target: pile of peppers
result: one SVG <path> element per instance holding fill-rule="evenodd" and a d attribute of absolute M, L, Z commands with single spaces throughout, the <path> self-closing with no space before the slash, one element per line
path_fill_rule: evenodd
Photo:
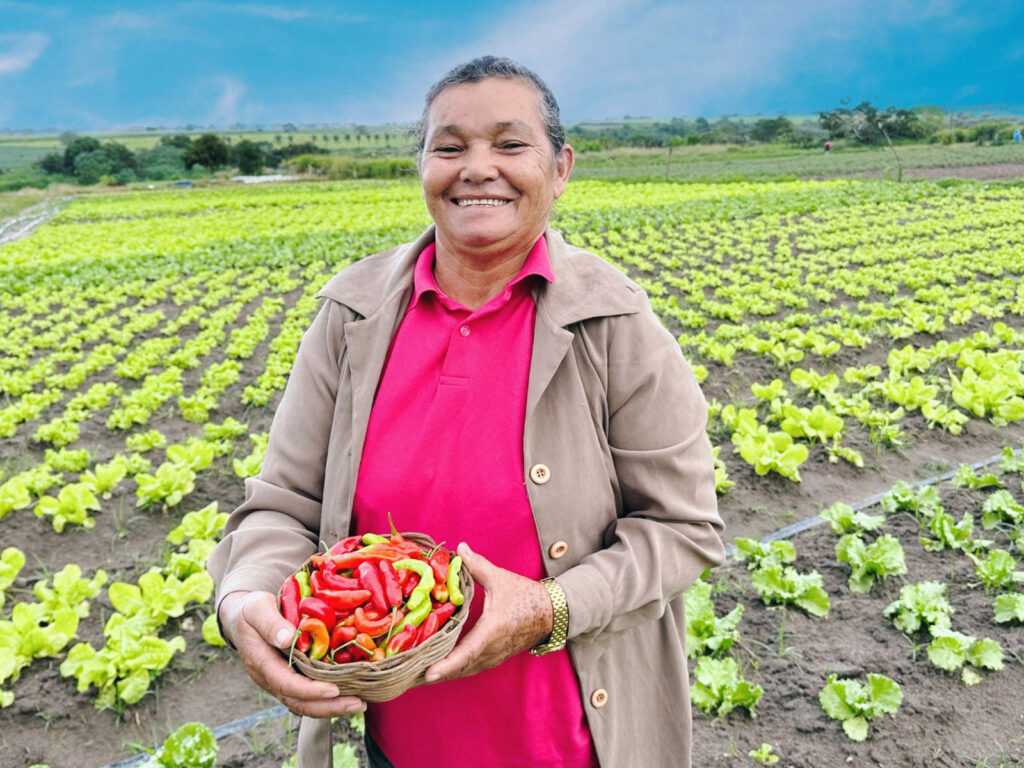
<path fill-rule="evenodd" d="M 285 581 L 280 590 L 279 599 L 283 617 L 297 627 L 293 647 L 316 660 L 340 664 L 362 661 L 379 661 L 422 644 L 438 631 L 465 601 L 458 582 L 462 559 L 440 546 L 425 550 L 417 543 L 394 531 L 389 537 L 370 533 L 343 539 L 322 554 L 314 555 L 304 567 Z"/>

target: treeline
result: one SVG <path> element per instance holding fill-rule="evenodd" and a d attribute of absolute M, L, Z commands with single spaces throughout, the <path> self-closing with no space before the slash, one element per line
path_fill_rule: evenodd
<path fill-rule="evenodd" d="M 693 120 L 681 118 L 651 122 L 629 121 L 608 125 L 582 123 L 568 128 L 568 139 L 577 151 L 591 151 L 625 146 L 638 147 L 669 147 L 703 144 L 742 144 L 751 142 L 778 143 L 799 147 L 819 146 L 824 141 L 842 140 L 853 145 L 881 145 L 887 141 L 937 143 L 971 142 L 1000 144 L 1010 142 L 1015 125 L 1006 121 L 982 121 L 969 126 L 948 127 L 944 113 L 937 107 L 918 107 L 910 109 L 892 107 L 882 110 L 865 101 L 852 108 L 844 107 L 820 112 L 817 121 L 795 122 L 785 116 L 752 120 L 726 116 L 713 121 L 700 117 Z"/>
<path fill-rule="evenodd" d="M 72 179 L 83 185 L 102 183 L 127 183 L 140 180 L 164 180 L 215 171 L 227 167 L 238 168 L 240 173 L 249 175 L 262 173 L 266 167 L 277 168 L 287 165 L 291 158 L 301 155 L 325 154 L 329 151 L 310 142 L 295 143 L 276 148 L 268 142 L 240 141 L 233 143 L 213 133 L 207 133 L 194 138 L 184 134 L 162 136 L 155 147 L 132 150 L 117 141 L 101 141 L 89 136 L 69 137 L 63 152 L 49 153 L 35 163 L 44 173 Z"/>

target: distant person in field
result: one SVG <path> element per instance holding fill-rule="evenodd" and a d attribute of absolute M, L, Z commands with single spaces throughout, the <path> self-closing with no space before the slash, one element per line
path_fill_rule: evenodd
<path fill-rule="evenodd" d="M 208 566 L 217 583 L 217 615 L 253 679 L 303 717 L 298 742 L 300 768 L 331 766 L 331 718 L 366 710 L 366 746 L 373 768 L 531 767 L 590 768 L 685 768 L 690 765 L 691 725 L 684 627 L 684 590 L 724 557 L 705 399 L 673 336 L 660 325 L 640 288 L 601 258 L 569 244 L 548 225 L 553 202 L 565 191 L 574 162 L 554 97 L 537 75 L 513 61 L 487 56 L 455 68 L 429 90 L 419 129 L 417 162 L 424 198 L 433 223 L 416 241 L 358 260 L 321 289 L 321 310 L 304 337 L 272 427 L 261 475 L 246 482 L 246 500 L 232 515 Z M 465 630 L 451 654 L 427 669 L 426 683 L 388 702 L 370 705 L 292 671 L 284 656 L 297 629 L 278 612 L 275 596 L 281 582 L 319 548 L 352 534 L 389 531 L 389 516 L 401 531 L 421 531 L 458 549 L 478 585 Z"/>
<path fill-rule="evenodd" d="M 1012 136 L 1012 141 L 1017 144 L 1021 143 L 1021 132 L 1019 128 L 1014 130 Z"/>
<path fill-rule="evenodd" d="M 824 144 L 824 151 L 829 154 L 832 148 L 832 144 L 831 141 L 825 141 Z"/>

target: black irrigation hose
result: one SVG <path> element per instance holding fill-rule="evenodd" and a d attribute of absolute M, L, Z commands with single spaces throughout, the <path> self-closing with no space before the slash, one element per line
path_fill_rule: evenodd
<path fill-rule="evenodd" d="M 828 521 L 817 514 L 803 519 L 763 536 L 760 540 L 765 543 L 789 538 L 804 531 L 818 526 Z M 907 483 L 913 488 L 933 485 L 953 478 L 959 470 L 952 470 L 918 481 Z M 880 503 L 888 491 L 862 499 L 850 505 L 854 511 L 860 511 Z M 974 470 L 988 466 L 1002 459 L 1004 454 L 1000 453 L 996 455 L 969 465 Z M 732 558 L 735 554 L 736 548 L 734 544 L 726 547 L 726 558 Z M 1021 452 L 1012 450 L 1013 456 L 1019 456 Z"/>
<path fill-rule="evenodd" d="M 230 722 L 212 729 L 218 741 L 246 730 L 264 722 L 282 717 L 289 712 L 283 705 L 277 705 L 267 709 Z M 789 538 L 799 533 L 827 522 L 824 518 L 815 515 L 784 527 L 764 536 L 761 541 L 766 542 Z M 148 753 L 144 753 L 106 766 L 102 768 L 134 768 L 143 764 L 153 756 Z M 919 481 L 908 484 L 913 487 L 933 485 L 955 477 L 956 469 Z M 886 493 L 879 493 L 850 505 L 856 512 L 878 504 Z M 969 465 L 975 470 L 988 466 L 1002 459 L 1001 453 Z M 727 557 L 731 558 L 735 553 L 735 546 L 731 545 L 725 549 Z M 1013 451 L 1013 455 L 1018 456 L 1021 452 Z"/>
<path fill-rule="evenodd" d="M 235 720 L 215 728 L 211 729 L 218 741 L 225 738 L 250 729 L 264 722 L 282 717 L 288 713 L 287 708 L 282 705 L 276 705 L 267 709 Z M 154 757 L 149 753 L 141 753 L 129 758 L 103 767 L 106 768 L 133 768 L 144 764 Z"/>

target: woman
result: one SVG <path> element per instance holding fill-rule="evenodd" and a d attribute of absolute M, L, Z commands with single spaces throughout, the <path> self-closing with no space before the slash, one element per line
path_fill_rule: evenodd
<path fill-rule="evenodd" d="M 507 59 L 483 57 L 455 69 L 429 91 L 421 125 L 418 163 L 425 201 L 435 224 L 417 241 L 361 260 L 327 283 L 320 312 L 305 337 L 274 422 L 261 476 L 247 481 L 247 494 L 208 565 L 218 584 L 218 616 L 253 679 L 303 717 L 298 765 L 325 768 L 330 762 L 330 718 L 362 710 L 364 703 L 291 671 L 277 649 L 288 648 L 294 629 L 276 610 L 276 588 L 324 541 L 330 543 L 352 532 L 387 531 L 389 514 L 401 530 L 422 530 L 457 547 L 479 586 L 465 631 L 452 653 L 426 671 L 429 683 L 367 710 L 367 746 L 372 766 L 435 766 L 470 763 L 489 766 L 688 766 L 690 725 L 682 592 L 704 569 L 723 561 L 704 399 L 673 338 L 658 324 L 641 290 L 600 258 L 569 245 L 546 225 L 553 202 L 564 192 L 573 164 L 553 96 L 537 75 Z"/>

